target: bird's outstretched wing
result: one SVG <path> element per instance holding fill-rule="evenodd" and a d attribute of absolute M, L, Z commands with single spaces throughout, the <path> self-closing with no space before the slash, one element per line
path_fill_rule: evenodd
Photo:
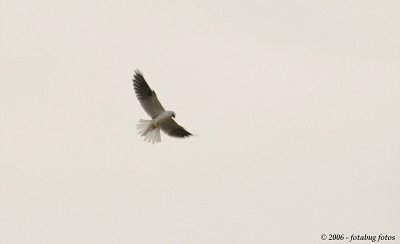
<path fill-rule="evenodd" d="M 165 121 L 162 122 L 160 126 L 162 131 L 171 136 L 176 137 L 182 137 L 180 138 L 191 136 L 192 134 L 184 129 L 183 127 L 178 124 L 171 118 L 170 118 Z"/>
<path fill-rule="evenodd" d="M 141 105 L 148 115 L 153 119 L 159 114 L 165 110 L 159 101 L 154 90 L 151 89 L 145 80 L 142 73 L 138 70 L 136 70 L 134 75 L 133 82 L 134 89 L 137 97 Z"/>

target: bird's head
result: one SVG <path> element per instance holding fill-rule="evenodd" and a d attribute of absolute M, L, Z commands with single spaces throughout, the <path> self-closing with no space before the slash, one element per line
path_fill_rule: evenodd
<path fill-rule="evenodd" d="M 167 113 L 169 117 L 170 115 L 170 117 L 175 118 L 175 112 L 171 111 L 166 111 L 166 115 Z"/>

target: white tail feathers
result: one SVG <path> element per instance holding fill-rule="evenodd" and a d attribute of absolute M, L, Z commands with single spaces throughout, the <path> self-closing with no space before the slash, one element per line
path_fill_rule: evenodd
<path fill-rule="evenodd" d="M 153 121 L 151 120 L 145 120 L 141 119 L 137 125 L 137 129 L 139 130 L 138 134 L 145 137 L 145 139 L 144 140 L 152 143 L 153 144 L 159 142 L 161 142 L 160 127 L 154 127 Z"/>

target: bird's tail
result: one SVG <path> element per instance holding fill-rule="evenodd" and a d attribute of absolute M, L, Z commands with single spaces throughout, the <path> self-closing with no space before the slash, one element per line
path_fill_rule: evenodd
<path fill-rule="evenodd" d="M 137 125 L 137 129 L 139 130 L 138 134 L 145 137 L 145 139 L 144 140 L 152 143 L 153 144 L 159 142 L 161 142 L 160 127 L 155 127 L 153 121 L 151 120 L 145 120 L 141 119 Z"/>

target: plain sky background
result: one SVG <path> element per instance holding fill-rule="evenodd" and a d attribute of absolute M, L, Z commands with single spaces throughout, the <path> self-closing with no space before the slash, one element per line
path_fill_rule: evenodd
<path fill-rule="evenodd" d="M 352 0 L 326 1 L 134 1 L 56 1 L 0 0 L 0 244 L 22 243 L 58 244 L 159 243 L 321 243 L 320 234 L 381 234 L 396 235 L 396 244 L 400 239 L 400 30 L 400 1 Z M 136 121 L 147 116 L 134 95 L 131 78 L 135 68 L 140 69 L 166 109 L 176 111 L 176 121 L 198 136 L 181 140 L 162 135 L 162 143 L 154 145 L 145 142 L 136 132 Z"/>

